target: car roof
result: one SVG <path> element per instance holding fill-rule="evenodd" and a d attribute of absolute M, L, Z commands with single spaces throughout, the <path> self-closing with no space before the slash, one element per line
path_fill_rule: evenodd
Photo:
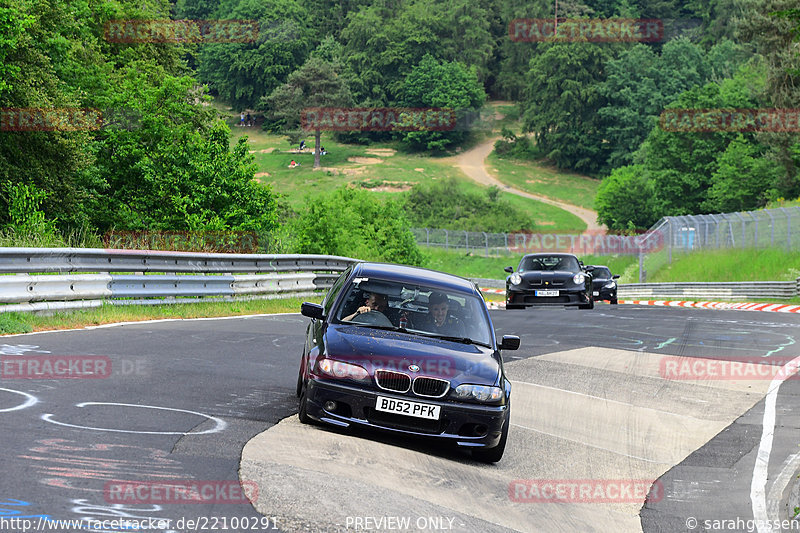
<path fill-rule="evenodd" d="M 608 267 L 604 265 L 588 265 L 587 268 L 605 268 L 610 270 L 609 267 Z"/>
<path fill-rule="evenodd" d="M 532 257 L 543 256 L 547 257 L 562 256 L 567 256 L 577 258 L 576 254 L 558 252 L 554 253 L 549 253 L 542 252 L 538 253 L 533 253 L 524 255 L 523 258 Z"/>
<path fill-rule="evenodd" d="M 451 274 L 419 267 L 386 263 L 377 263 L 363 262 L 355 265 L 353 275 L 359 277 L 371 277 L 408 283 L 422 284 L 448 290 L 474 295 L 476 291 L 475 284 L 470 280 Z"/>

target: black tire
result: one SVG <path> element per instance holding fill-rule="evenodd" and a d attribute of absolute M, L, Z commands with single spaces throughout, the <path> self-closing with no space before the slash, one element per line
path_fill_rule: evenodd
<path fill-rule="evenodd" d="M 307 413 L 307 393 L 305 385 L 303 385 L 299 401 L 299 406 L 298 417 L 301 423 L 306 424 L 313 424 L 313 419 L 310 418 Z"/>
<path fill-rule="evenodd" d="M 296 396 L 299 398 L 301 396 L 303 385 L 302 373 L 298 373 L 298 378 L 296 388 Z"/>
<path fill-rule="evenodd" d="M 618 303 L 618 299 L 616 298 L 614 298 L 610 300 L 610 304 L 615 305 L 619 304 Z"/>
<path fill-rule="evenodd" d="M 481 462 L 490 463 L 496 463 L 502 458 L 506 445 L 509 429 L 510 413 L 504 424 L 501 433 L 501 438 L 497 445 L 491 448 L 483 448 L 475 449 L 471 452 L 473 459 Z"/>

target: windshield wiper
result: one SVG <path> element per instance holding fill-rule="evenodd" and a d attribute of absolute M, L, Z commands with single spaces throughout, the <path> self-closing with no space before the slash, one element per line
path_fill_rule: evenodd
<path fill-rule="evenodd" d="M 444 340 L 453 342 L 457 342 L 465 344 L 469 344 L 478 345 L 486 347 L 491 347 L 489 344 L 477 341 L 473 339 L 467 337 L 451 336 L 436 334 L 428 333 L 423 333 L 424 336 L 426 336 Z"/>

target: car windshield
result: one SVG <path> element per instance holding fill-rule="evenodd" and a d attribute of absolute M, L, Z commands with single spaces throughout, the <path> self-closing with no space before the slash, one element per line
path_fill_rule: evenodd
<path fill-rule="evenodd" d="M 535 256 L 529 256 L 523 257 L 518 270 L 523 271 L 565 271 L 576 272 L 581 270 L 577 260 L 574 256 L 564 255 L 539 255 Z"/>
<path fill-rule="evenodd" d="M 334 316 L 336 322 L 353 324 L 381 329 L 402 329 L 410 333 L 425 336 L 447 337 L 451 339 L 491 346 L 491 329 L 486 317 L 484 301 L 477 296 L 421 285 L 370 278 L 355 278 L 348 288 Z"/>
<path fill-rule="evenodd" d="M 600 267 L 592 270 L 592 274 L 593 278 L 598 279 L 611 279 L 611 274 L 609 269 L 604 267 Z"/>

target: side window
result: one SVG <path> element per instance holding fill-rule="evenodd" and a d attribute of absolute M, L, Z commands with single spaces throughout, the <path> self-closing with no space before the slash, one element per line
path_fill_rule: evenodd
<path fill-rule="evenodd" d="M 327 294 L 322 304 L 326 317 L 330 314 L 331 307 L 337 296 L 341 290 L 344 283 L 351 271 L 351 268 L 349 268 L 339 276 Z"/>

